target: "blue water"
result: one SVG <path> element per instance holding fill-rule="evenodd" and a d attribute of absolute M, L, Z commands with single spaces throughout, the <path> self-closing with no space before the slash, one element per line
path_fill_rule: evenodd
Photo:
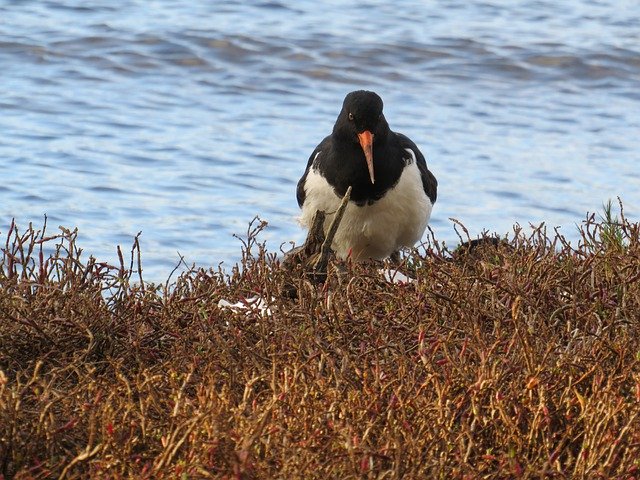
<path fill-rule="evenodd" d="M 640 214 L 640 4 L 636 1 L 456 1 L 266 2 L 108 1 L 0 1 L 0 232 L 5 234 L 14 216 L 19 225 L 41 225 L 46 213 L 50 232 L 60 225 L 79 228 L 79 242 L 88 255 L 114 262 L 118 243 L 126 250 L 140 230 L 146 279 L 163 282 L 182 254 L 186 262 L 204 266 L 231 265 L 238 259 L 240 243 L 232 234 L 243 234 L 256 214 L 270 223 L 262 237 L 272 251 L 305 237 L 296 222 L 295 186 L 315 145 L 330 131 L 345 93 L 361 87 L 377 91 L 385 100 L 385 114 L 392 128 L 410 136 L 422 149 L 441 186 L 430 224 L 440 240 L 456 243 L 451 216 L 463 222 L 474 236 L 484 229 L 507 234 L 515 222 L 558 226 L 571 239 L 587 212 L 600 211 L 603 202 L 620 196 L 632 221 Z"/>

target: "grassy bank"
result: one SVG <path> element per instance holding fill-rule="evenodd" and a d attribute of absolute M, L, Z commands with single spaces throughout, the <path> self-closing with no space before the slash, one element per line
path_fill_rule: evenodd
<path fill-rule="evenodd" d="M 0 478 L 287 478 L 640 478 L 640 226 L 625 221 L 597 221 L 593 216 L 583 223 L 581 245 L 570 247 L 563 238 L 540 229 L 518 231 L 505 243 L 451 256 L 435 244 L 409 257 L 416 283 L 390 284 L 372 267 L 346 265 L 347 273 L 330 273 L 325 285 L 312 286 L 299 269 L 285 270 L 250 236 L 244 249 L 243 264 L 227 276 L 217 271 L 191 270 L 165 285 L 139 284 L 137 244 L 113 267 L 81 256 L 73 232 L 46 233 L 12 228 L 7 234 L 0 271 Z M 257 295 L 267 300 L 267 310 L 251 303 L 235 309 L 218 305 L 222 298 L 234 303 Z"/>

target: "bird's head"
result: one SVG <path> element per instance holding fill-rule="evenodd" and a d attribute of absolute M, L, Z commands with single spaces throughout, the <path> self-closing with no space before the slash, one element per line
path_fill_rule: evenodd
<path fill-rule="evenodd" d="M 360 144 L 365 156 L 371 183 L 375 183 L 373 156 L 373 146 L 374 142 L 384 141 L 389 131 L 389 127 L 383 114 L 383 101 L 375 92 L 360 90 L 349 93 L 345 98 L 342 109 L 334 127 L 334 134 Z"/>

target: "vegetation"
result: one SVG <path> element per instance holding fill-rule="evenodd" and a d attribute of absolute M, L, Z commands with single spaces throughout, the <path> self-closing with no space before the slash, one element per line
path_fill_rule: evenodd
<path fill-rule="evenodd" d="M 580 227 L 581 239 L 574 247 L 542 226 L 526 232 L 517 226 L 510 240 L 483 243 L 451 254 L 434 240 L 405 259 L 415 283 L 393 283 L 380 276 L 378 267 L 346 264 L 330 270 L 323 284 L 313 285 L 300 267 L 285 268 L 255 240 L 261 225 L 254 225 L 243 247 L 243 262 L 228 275 L 216 270 L 192 269 L 161 286 L 143 282 L 138 244 L 116 267 L 82 257 L 73 230 L 47 236 L 45 229 L 20 231 L 14 224 L 7 234 L 0 266 L 0 478 L 228 478 L 321 478 L 640 478 L 640 226 L 627 220 L 621 208 L 619 218 L 587 218 Z"/>

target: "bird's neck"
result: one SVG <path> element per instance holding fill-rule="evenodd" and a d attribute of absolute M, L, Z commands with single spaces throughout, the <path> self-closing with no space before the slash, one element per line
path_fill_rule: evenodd
<path fill-rule="evenodd" d="M 365 204 L 370 201 L 375 201 L 382 197 L 386 191 L 396 183 L 402 171 L 402 167 L 393 163 L 390 153 L 389 144 L 383 139 L 375 138 L 373 148 L 375 179 L 375 183 L 371 183 L 364 154 L 360 145 L 353 141 L 342 141 L 334 142 L 330 165 L 326 164 L 325 176 L 340 197 L 345 194 L 347 187 L 352 186 L 351 200 L 359 204 Z"/>

